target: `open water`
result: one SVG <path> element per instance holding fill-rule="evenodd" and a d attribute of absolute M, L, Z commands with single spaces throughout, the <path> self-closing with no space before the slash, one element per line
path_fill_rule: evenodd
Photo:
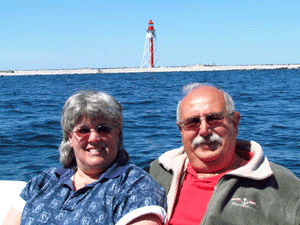
<path fill-rule="evenodd" d="M 0 155 L 0 179 L 26 181 L 39 172 L 48 167 L 60 167 L 58 149 L 62 135 L 60 125 L 61 110 L 66 99 L 75 92 L 82 89 L 88 89 L 104 91 L 114 96 L 124 107 L 124 145 L 131 157 L 131 161 L 139 166 L 143 167 L 164 152 L 180 146 L 181 142 L 180 134 L 175 123 L 176 117 L 176 105 L 181 96 L 182 85 L 193 82 L 208 82 L 224 89 L 231 94 L 235 102 L 237 110 L 241 113 L 241 118 L 238 138 L 257 141 L 262 145 L 266 155 L 272 161 L 287 167 L 300 177 L 300 137 L 299 133 L 300 121 L 300 70 L 263 70 L 241 71 L 192 72 L 158 73 L 114 74 L 61 75 L 0 77 Z"/>

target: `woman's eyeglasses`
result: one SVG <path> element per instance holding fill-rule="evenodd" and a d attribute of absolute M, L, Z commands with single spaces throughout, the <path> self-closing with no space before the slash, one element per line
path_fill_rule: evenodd
<path fill-rule="evenodd" d="M 95 128 L 89 128 L 81 127 L 75 130 L 74 133 L 79 137 L 85 137 L 90 136 L 91 133 L 93 129 L 94 130 L 100 135 L 105 135 L 110 134 L 113 128 L 112 126 L 106 125 L 99 125 L 98 127 L 94 129 Z"/>

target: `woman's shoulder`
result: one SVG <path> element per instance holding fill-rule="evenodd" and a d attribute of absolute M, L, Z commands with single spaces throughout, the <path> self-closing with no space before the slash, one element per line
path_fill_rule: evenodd
<path fill-rule="evenodd" d="M 160 190 L 161 188 L 161 186 L 144 170 L 137 166 L 133 164 L 128 164 L 126 167 L 126 168 L 123 173 L 121 178 L 123 183 L 127 186 L 135 186 L 129 188 L 135 188 L 144 190 L 151 189 L 156 188 L 154 189 Z"/>
<path fill-rule="evenodd" d="M 57 178 L 55 174 L 56 168 L 48 168 L 44 170 L 36 173 L 38 174 L 35 176 L 27 182 L 27 184 L 23 190 L 21 195 L 23 199 L 27 200 L 26 201 L 36 194 L 43 190 L 47 189 L 47 187 L 51 187 L 57 180 Z"/>
<path fill-rule="evenodd" d="M 146 171 L 139 167 L 133 164 L 128 164 L 125 166 L 124 173 L 127 174 L 128 176 L 143 177 L 150 177 L 148 173 Z"/>
<path fill-rule="evenodd" d="M 52 168 L 46 168 L 45 170 L 37 172 L 37 175 L 31 178 L 28 183 L 27 186 L 29 188 L 40 188 L 44 186 L 45 184 L 53 182 L 57 182 L 60 178 L 62 176 L 68 172 L 70 170 L 68 169 L 50 167 Z"/>
<path fill-rule="evenodd" d="M 47 168 L 41 171 L 36 172 L 36 176 L 35 176 L 31 179 L 36 179 L 38 180 L 43 179 L 47 179 L 58 178 L 68 171 L 70 170 L 68 169 L 63 168 L 49 167 L 51 168 Z"/>

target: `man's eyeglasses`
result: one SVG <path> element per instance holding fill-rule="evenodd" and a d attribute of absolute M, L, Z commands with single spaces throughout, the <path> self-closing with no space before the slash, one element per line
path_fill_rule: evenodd
<path fill-rule="evenodd" d="M 106 125 L 99 125 L 98 127 L 94 129 L 97 133 L 101 135 L 101 134 L 104 135 L 110 134 L 113 128 L 112 126 Z M 77 129 L 73 132 L 79 137 L 83 137 L 81 138 L 85 137 L 90 136 L 91 132 L 91 130 L 94 128 L 89 128 L 81 127 Z"/>
<path fill-rule="evenodd" d="M 180 122 L 180 126 L 186 131 L 196 131 L 200 129 L 201 120 L 206 120 L 206 122 L 210 125 L 216 125 L 222 122 L 227 114 L 228 113 L 212 113 L 203 118 L 199 117 L 191 117 L 182 122 Z"/>

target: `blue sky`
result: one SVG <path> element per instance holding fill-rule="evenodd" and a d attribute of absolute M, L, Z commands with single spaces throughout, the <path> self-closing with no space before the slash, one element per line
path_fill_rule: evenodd
<path fill-rule="evenodd" d="M 230 65 L 275 64 L 285 64 L 300 63 L 300 0 L 242 0 L 230 1 L 212 0 L 208 1 L 198 0 L 173 1 L 151 0 L 147 1 L 4 1 L 0 1 L 0 70 L 68 69 L 73 68 L 108 68 L 137 67 L 141 66 L 148 20 L 152 20 L 156 29 L 158 58 L 155 66 L 181 66 L 201 64 Z"/>

